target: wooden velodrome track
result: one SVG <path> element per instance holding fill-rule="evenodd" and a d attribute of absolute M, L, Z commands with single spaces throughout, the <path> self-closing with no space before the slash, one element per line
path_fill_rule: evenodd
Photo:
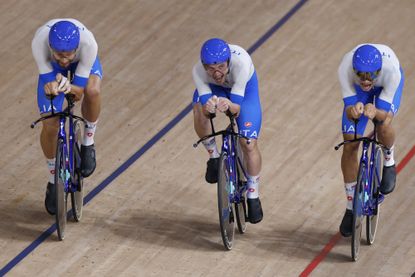
<path fill-rule="evenodd" d="M 413 153 L 415 130 L 414 89 L 415 45 L 415 0 L 390 1 L 340 1 L 310 0 L 305 2 L 268 0 L 205 1 L 201 0 L 119 1 L 18 1 L 0 0 L 0 96 L 0 128 L 2 132 L 0 139 L 0 275 L 25 276 L 222 276 L 230 275 L 257 276 L 294 276 L 310 274 L 314 276 L 410 276 L 415 270 L 415 185 Z M 82 221 L 68 224 L 65 241 L 59 242 L 55 233 L 49 234 L 55 219 L 45 213 L 43 204 L 47 172 L 38 140 L 40 126 L 33 130 L 28 127 L 38 116 L 36 101 L 37 70 L 31 54 L 31 40 L 36 28 L 48 20 L 57 17 L 73 17 L 79 19 L 95 34 L 104 71 L 102 91 L 103 107 L 96 137 L 98 167 L 93 176 L 85 180 L 87 200 Z M 201 42 L 216 35 L 250 50 L 258 73 L 263 112 L 263 126 L 259 145 L 263 154 L 263 166 L 260 191 L 265 215 L 263 223 L 248 226 L 247 234 L 237 235 L 233 251 L 223 251 L 217 217 L 216 188 L 204 182 L 206 154 L 202 147 L 195 149 L 191 145 L 197 140 L 189 107 L 194 87 L 191 76 L 191 68 L 198 58 Z M 382 205 L 380 225 L 374 246 L 362 246 L 359 262 L 352 263 L 350 256 L 350 239 L 339 238 L 338 227 L 346 206 L 340 164 L 341 153 L 332 149 L 341 139 L 340 126 L 342 103 L 337 76 L 337 67 L 344 53 L 363 41 L 391 45 L 398 56 L 406 75 L 406 82 L 400 111 L 394 123 L 397 131 L 396 159 L 399 164 L 398 188 Z"/>

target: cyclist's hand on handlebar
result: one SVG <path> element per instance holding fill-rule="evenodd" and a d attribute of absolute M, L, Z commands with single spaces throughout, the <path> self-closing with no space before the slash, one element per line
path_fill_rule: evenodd
<path fill-rule="evenodd" d="M 224 113 L 225 112 L 229 109 L 231 102 L 228 98 L 223 97 L 219 97 L 218 99 L 217 106 L 217 110 L 219 110 L 219 111 Z"/>
<path fill-rule="evenodd" d="M 70 80 L 64 76 L 60 73 L 59 72 L 56 76 L 56 80 L 58 83 L 58 89 L 57 87 L 58 92 L 62 92 L 65 94 L 70 93 L 71 91 L 71 87 Z"/>
<path fill-rule="evenodd" d="M 353 106 L 351 107 L 350 112 L 353 120 L 354 119 L 359 119 L 360 117 L 364 112 L 364 106 L 362 102 L 358 102 Z"/>
<path fill-rule="evenodd" d="M 52 98 L 58 95 L 58 83 L 56 81 L 52 81 L 52 82 L 47 83 L 44 85 L 44 89 L 46 97 L 51 98 Z"/>
<path fill-rule="evenodd" d="M 369 119 L 373 120 L 375 118 L 377 111 L 376 107 L 371 103 L 369 103 L 364 106 L 364 115 L 368 117 Z"/>
<path fill-rule="evenodd" d="M 218 99 L 216 95 L 213 95 L 212 97 L 208 99 L 208 100 L 204 106 L 205 109 L 207 113 L 211 113 L 212 114 L 216 113 L 217 103 L 218 103 Z"/>

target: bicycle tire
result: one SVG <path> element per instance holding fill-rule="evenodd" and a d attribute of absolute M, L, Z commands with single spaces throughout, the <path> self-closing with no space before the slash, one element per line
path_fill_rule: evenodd
<path fill-rule="evenodd" d="M 242 192 L 242 195 L 239 203 L 235 203 L 235 214 L 239 233 L 242 234 L 246 232 L 247 226 L 246 222 L 247 220 L 247 213 L 246 194 L 246 190 Z M 236 158 L 240 160 L 236 160 L 237 164 L 237 171 L 238 183 L 239 191 L 241 190 L 243 186 L 246 186 L 246 179 L 244 173 L 245 172 L 243 168 L 244 164 L 244 159 L 242 150 L 240 144 L 239 139 L 237 139 L 237 154 Z"/>
<path fill-rule="evenodd" d="M 73 150 L 74 152 L 74 176 L 75 180 L 71 183 L 75 186 L 76 190 L 71 191 L 71 196 L 72 214 L 75 221 L 78 222 L 82 219 L 83 205 L 83 178 L 81 172 L 81 157 L 80 153 L 81 145 L 82 133 L 81 122 L 77 120 L 74 121 L 74 125 L 75 141 Z"/>
<path fill-rule="evenodd" d="M 68 172 L 66 166 L 66 158 L 64 154 L 64 143 L 62 139 L 58 139 L 57 144 L 56 156 L 55 169 L 56 203 L 56 215 L 55 213 L 57 232 L 59 240 L 63 240 L 65 236 L 65 232 L 67 219 L 67 193 L 65 190 L 65 183 L 67 178 Z"/>
<path fill-rule="evenodd" d="M 230 195 L 234 189 L 230 179 L 230 174 L 228 166 L 228 157 L 226 153 L 222 153 L 220 157 L 219 164 L 218 182 L 217 186 L 218 194 L 218 206 L 220 227 L 222 240 L 226 250 L 231 250 L 233 246 L 234 235 L 235 233 L 234 206 L 230 200 Z"/>
<path fill-rule="evenodd" d="M 375 238 L 380 214 L 378 198 L 379 198 L 379 192 L 380 180 L 382 179 L 383 159 L 383 152 L 380 146 L 376 145 L 375 149 L 374 162 L 374 172 L 372 173 L 371 188 L 369 199 L 370 202 L 373 203 L 373 215 L 368 215 L 366 218 L 366 240 L 368 245 L 373 245 Z"/>
<path fill-rule="evenodd" d="M 240 234 L 244 234 L 246 231 L 247 227 L 246 220 L 247 216 L 246 215 L 247 210 L 246 205 L 246 201 L 245 197 L 242 197 L 241 202 L 237 203 L 235 203 L 235 213 L 237 221 L 238 230 Z"/>
<path fill-rule="evenodd" d="M 351 246 L 352 260 L 357 261 L 359 253 L 361 241 L 361 234 L 364 215 L 363 216 L 364 194 L 364 187 L 366 179 L 366 168 L 365 164 L 361 163 L 359 167 L 359 171 L 358 173 L 353 202 L 353 214 L 352 235 Z"/>

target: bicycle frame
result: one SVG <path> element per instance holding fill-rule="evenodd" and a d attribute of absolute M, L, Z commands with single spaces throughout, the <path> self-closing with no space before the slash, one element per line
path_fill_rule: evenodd
<path fill-rule="evenodd" d="M 77 190 L 77 185 L 75 175 L 75 165 L 74 148 L 76 143 L 74 130 L 75 128 L 74 123 L 74 119 L 77 119 L 85 123 L 87 122 L 82 118 L 73 114 L 72 112 L 74 105 L 74 96 L 71 94 L 66 94 L 65 97 L 67 101 L 68 105 L 62 112 L 55 113 L 53 103 L 52 104 L 53 99 L 51 97 L 51 106 L 52 110 L 51 114 L 40 118 L 31 124 L 31 128 L 34 128 L 35 125 L 40 122 L 50 118 L 59 117 L 59 121 L 58 140 L 63 140 L 63 154 L 66 162 L 67 168 L 67 172 L 63 173 L 65 178 L 61 178 L 64 180 L 65 192 L 69 193 Z M 66 120 L 68 119 L 69 126 L 68 130 L 69 138 L 66 131 Z"/>
<path fill-rule="evenodd" d="M 75 136 L 74 131 L 74 122 L 72 113 L 72 109 L 74 105 L 73 102 L 68 100 L 67 114 L 59 115 L 59 126 L 58 139 L 62 139 L 63 141 L 64 156 L 66 160 L 70 175 L 70 180 L 67 175 L 65 179 L 65 192 L 72 192 L 76 190 L 76 186 L 71 186 L 75 181 L 76 183 L 75 173 L 74 151 Z M 66 122 L 66 117 L 68 117 L 69 125 L 68 134 L 69 132 L 69 139 L 68 141 L 65 128 Z"/>
<path fill-rule="evenodd" d="M 373 134 L 369 137 L 363 137 L 357 138 L 357 121 L 355 121 L 355 138 L 351 140 L 344 141 L 335 147 L 335 150 L 337 150 L 343 145 L 349 143 L 358 142 L 362 142 L 362 152 L 359 165 L 365 165 L 364 176 L 364 196 L 363 215 L 368 216 L 376 215 L 377 211 L 377 205 L 383 201 L 383 195 L 379 194 L 379 197 L 373 198 L 368 196 L 371 194 L 371 187 L 373 178 L 377 178 L 377 184 L 380 184 L 381 181 L 379 172 L 376 171 L 375 162 L 375 154 L 377 145 L 384 147 L 382 144 L 377 141 L 377 136 L 376 129 L 377 121 L 373 120 L 374 128 Z M 371 149 L 370 158 L 368 153 Z"/>
<path fill-rule="evenodd" d="M 366 169 L 364 173 L 364 198 L 363 215 L 368 216 L 377 215 L 377 209 L 379 198 L 377 197 L 368 197 L 372 189 L 371 187 L 373 178 L 377 178 L 377 184 L 381 183 L 380 182 L 379 174 L 376 170 L 375 163 L 375 157 L 376 143 L 368 141 L 363 141 L 362 150 L 362 156 L 361 154 L 360 164 L 364 164 Z M 368 155 L 369 147 L 371 149 L 370 160 Z M 375 138 L 375 132 L 374 135 Z"/>
<path fill-rule="evenodd" d="M 230 196 L 230 203 L 240 203 L 242 200 L 242 196 L 244 192 L 245 192 L 247 188 L 246 184 L 239 184 L 239 178 L 238 174 L 243 174 L 246 179 L 247 176 L 241 160 L 236 146 L 237 144 L 237 137 L 233 135 L 234 131 L 234 124 L 231 120 L 231 123 L 227 129 L 229 132 L 222 135 L 223 144 L 222 145 L 222 152 L 226 152 L 228 157 L 227 162 L 227 167 L 230 173 L 230 183 L 231 187 Z M 238 163 L 243 172 L 238 172 Z"/>
<path fill-rule="evenodd" d="M 230 120 L 230 123 L 226 129 L 216 133 L 213 122 L 213 118 L 217 115 L 211 114 L 209 118 L 212 130 L 212 134 L 206 136 L 199 139 L 199 141 L 192 146 L 197 147 L 199 143 L 206 139 L 220 135 L 222 136 L 222 152 L 227 153 L 227 167 L 230 173 L 230 182 L 231 186 L 230 190 L 230 203 L 239 203 L 242 201 L 242 197 L 247 188 L 247 184 L 238 184 L 239 179 L 238 172 L 238 164 L 241 169 L 245 179 L 247 177 L 247 173 L 246 173 L 239 153 L 237 147 L 237 141 L 240 137 L 246 139 L 248 144 L 252 141 L 247 137 L 239 133 L 235 132 L 235 115 L 227 111 L 226 114 Z"/>

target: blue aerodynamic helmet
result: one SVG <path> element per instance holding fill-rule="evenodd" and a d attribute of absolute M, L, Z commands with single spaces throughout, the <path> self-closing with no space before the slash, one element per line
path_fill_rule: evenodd
<path fill-rule="evenodd" d="M 70 21 L 57 21 L 51 28 L 49 34 L 49 41 L 50 47 L 54 50 L 58 52 L 69 52 L 74 50 L 78 48 L 80 40 L 80 33 L 78 27 Z"/>
<path fill-rule="evenodd" d="M 379 72 L 382 67 L 382 55 L 379 50 L 375 47 L 371 45 L 366 44 L 357 48 L 353 56 L 353 69 L 357 72 L 363 72 L 372 73 Z"/>
<path fill-rule="evenodd" d="M 216 64 L 225 62 L 229 60 L 231 55 L 230 49 L 228 43 L 221 39 L 217 38 L 213 38 L 208 40 L 202 45 L 200 56 L 202 64 Z"/>

